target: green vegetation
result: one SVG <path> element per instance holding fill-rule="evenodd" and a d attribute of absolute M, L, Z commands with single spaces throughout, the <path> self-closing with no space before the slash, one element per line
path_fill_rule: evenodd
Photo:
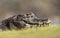
<path fill-rule="evenodd" d="M 0 32 L 0 38 L 60 38 L 60 26 L 50 26 L 48 27 L 44 27 L 32 28 L 22 30 L 18 31 L 14 30 L 12 31 L 8 31 Z"/>

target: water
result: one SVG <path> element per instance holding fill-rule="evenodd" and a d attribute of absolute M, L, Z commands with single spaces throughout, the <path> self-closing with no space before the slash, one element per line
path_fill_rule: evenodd
<path fill-rule="evenodd" d="M 56 25 L 60 25 L 60 21 L 53 21 L 52 24 Z"/>

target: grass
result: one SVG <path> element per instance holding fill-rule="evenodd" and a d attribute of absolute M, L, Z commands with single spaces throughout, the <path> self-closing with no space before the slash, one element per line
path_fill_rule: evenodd
<path fill-rule="evenodd" d="M 50 26 L 48 27 L 44 27 L 32 28 L 22 30 L 16 31 L 17 30 L 8 31 L 0 32 L 0 38 L 60 38 L 60 26 Z"/>

